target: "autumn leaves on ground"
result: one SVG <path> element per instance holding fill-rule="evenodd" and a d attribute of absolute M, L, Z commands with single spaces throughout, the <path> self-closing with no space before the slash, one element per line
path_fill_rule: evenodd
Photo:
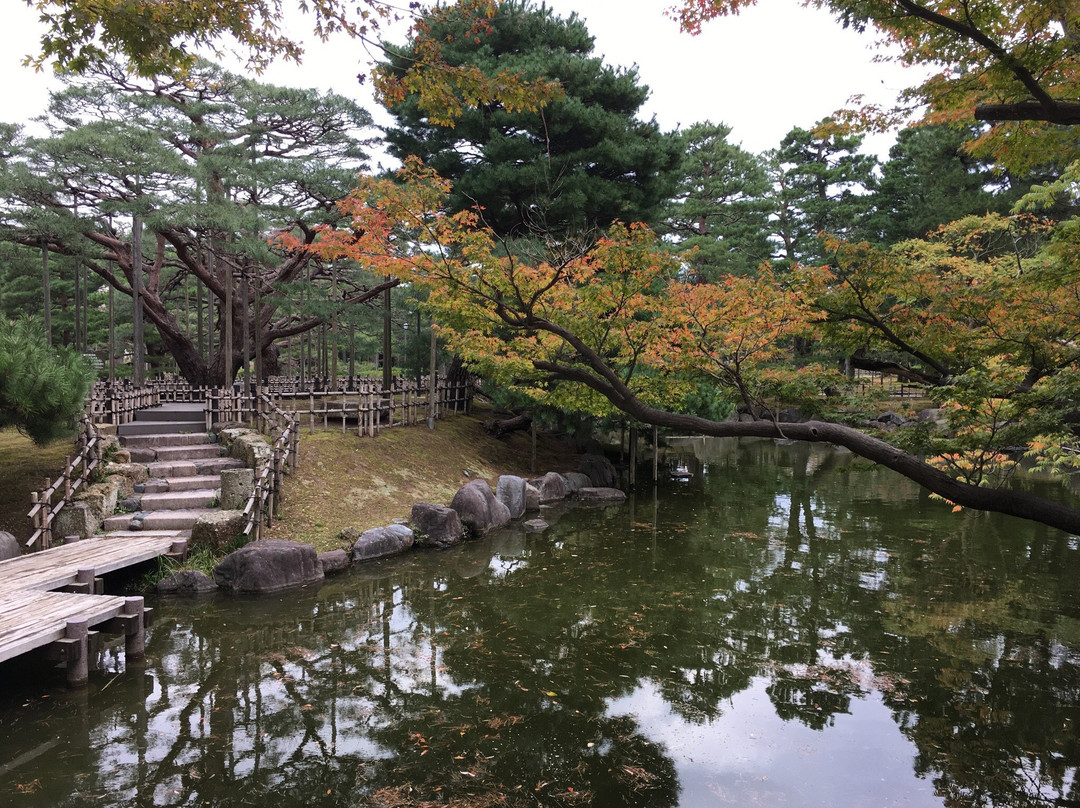
<path fill-rule="evenodd" d="M 527 430 L 496 439 L 483 430 L 483 416 L 449 415 L 429 430 L 426 425 L 385 430 L 376 439 L 338 431 L 301 431 L 299 468 L 286 479 L 281 519 L 275 522 L 269 536 L 312 544 L 321 551 L 342 546 L 336 537 L 345 526 L 365 529 L 391 523 L 395 518 L 408 518 L 413 503 L 423 501 L 448 504 L 459 487 L 473 478 L 485 478 L 494 486 L 499 474 L 531 475 L 531 439 Z M 577 470 L 577 458 L 568 443 L 540 434 L 537 446 L 537 472 Z"/>

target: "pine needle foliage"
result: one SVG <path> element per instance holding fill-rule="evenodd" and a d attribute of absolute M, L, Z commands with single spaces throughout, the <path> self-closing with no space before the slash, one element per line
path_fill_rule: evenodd
<path fill-rule="evenodd" d="M 42 324 L 33 318 L 24 316 L 14 320 L 2 320 L 3 326 L 0 330 L 0 427 L 15 426 L 40 446 L 73 433 L 95 373 L 83 357 L 69 348 L 55 348 L 47 344 Z"/>

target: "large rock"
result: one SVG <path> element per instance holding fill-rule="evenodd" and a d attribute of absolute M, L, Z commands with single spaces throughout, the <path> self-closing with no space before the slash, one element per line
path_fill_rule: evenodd
<path fill-rule="evenodd" d="M 534 486 L 528 483 L 526 485 L 526 494 L 525 498 L 526 504 L 526 512 L 535 512 L 540 510 L 540 495 L 538 489 Z"/>
<path fill-rule="evenodd" d="M 625 501 L 627 497 L 625 493 L 619 489 L 606 487 L 588 487 L 580 489 L 577 493 L 578 501 L 587 504 L 591 503 L 604 504 L 617 503 Z"/>
<path fill-rule="evenodd" d="M 311 545 L 273 539 L 252 542 L 230 554 L 213 569 L 213 577 L 219 587 L 228 592 L 260 594 L 278 592 L 289 588 L 321 582 L 325 577 L 316 552 Z"/>
<path fill-rule="evenodd" d="M 570 490 L 565 479 L 562 475 L 555 472 L 549 472 L 543 476 L 529 481 L 533 486 L 537 488 L 541 504 L 560 501 L 569 495 Z"/>
<path fill-rule="evenodd" d="M 179 570 L 167 576 L 157 583 L 155 589 L 158 594 L 167 595 L 183 595 L 190 596 L 204 594 L 216 591 L 219 586 L 208 576 L 199 570 Z"/>
<path fill-rule="evenodd" d="M 191 550 L 207 549 L 215 553 L 223 552 L 233 546 L 243 532 L 246 522 L 243 512 L 239 510 L 219 510 L 201 514 L 192 527 L 190 545 Z"/>
<path fill-rule="evenodd" d="M 331 575 L 345 570 L 349 565 L 350 561 L 348 553 L 343 549 L 335 549 L 318 554 L 318 559 L 323 571 L 324 575 Z"/>
<path fill-rule="evenodd" d="M 252 468 L 241 468 L 239 469 L 225 469 L 220 473 L 221 489 L 219 507 L 227 509 L 243 509 L 254 490 L 254 477 L 255 473 Z"/>
<path fill-rule="evenodd" d="M 105 518 L 115 514 L 120 486 L 117 482 L 111 482 L 107 480 L 106 482 L 92 484 L 76 495 L 74 500 L 78 502 L 84 502 L 91 510 L 98 521 L 103 522 Z"/>
<path fill-rule="evenodd" d="M 53 529 L 54 543 L 62 541 L 65 536 L 76 535 L 83 539 L 95 535 L 103 522 L 96 517 L 88 504 L 84 502 L 70 502 L 59 511 L 54 518 Z"/>
<path fill-rule="evenodd" d="M 616 487 L 618 482 L 618 473 L 609 459 L 603 455 L 591 454 L 585 454 L 580 459 L 579 463 L 580 471 L 589 477 L 594 487 Z"/>
<path fill-rule="evenodd" d="M 399 554 L 409 549 L 413 546 L 415 539 L 413 530 L 403 525 L 392 524 L 386 526 L 369 529 L 361 534 L 352 547 L 351 555 L 352 561 L 366 561 Z"/>
<path fill-rule="evenodd" d="M 511 521 L 510 512 L 506 505 L 498 501 L 485 480 L 477 479 L 469 482 L 457 491 L 450 505 L 459 515 L 462 525 L 472 536 L 480 536 L 494 529 L 503 527 Z"/>
<path fill-rule="evenodd" d="M 428 503 L 417 503 L 412 506 L 410 522 L 415 533 L 417 544 L 423 547 L 444 548 L 458 544 L 463 540 L 464 532 L 458 512 L 447 506 Z"/>
<path fill-rule="evenodd" d="M 5 531 L 0 531 L 0 560 L 4 560 L 21 556 L 21 549 L 18 541 L 13 535 Z"/>
<path fill-rule="evenodd" d="M 497 500 L 506 505 L 510 513 L 511 519 L 518 519 L 525 513 L 527 505 L 526 496 L 526 490 L 527 482 L 523 478 L 512 475 L 501 475 L 497 482 L 495 495 Z"/>
<path fill-rule="evenodd" d="M 569 472 L 562 475 L 567 483 L 568 488 L 571 493 L 575 493 L 582 488 L 593 486 L 593 482 L 589 476 L 581 472 Z"/>

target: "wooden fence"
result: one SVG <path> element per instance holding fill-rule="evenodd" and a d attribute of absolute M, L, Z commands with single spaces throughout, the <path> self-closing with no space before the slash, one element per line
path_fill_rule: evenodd
<path fill-rule="evenodd" d="M 98 383 L 92 389 L 81 424 L 74 457 L 66 458 L 66 468 L 57 479 L 31 495 L 33 505 L 28 515 L 34 530 L 25 547 L 31 550 L 47 549 L 53 542 L 52 526 L 57 514 L 83 486 L 87 485 L 101 460 L 102 441 L 96 426 L 106 424 L 117 426 L 133 421 L 137 410 L 173 402 L 204 402 L 207 432 L 218 423 L 233 422 L 249 424 L 271 438 L 272 452 L 262 469 L 256 469 L 255 489 L 245 508 L 247 523 L 244 533 L 257 540 L 262 534 L 262 526 L 270 526 L 279 506 L 282 477 L 297 466 L 300 423 L 306 420 L 312 432 L 317 424 L 325 429 L 340 422 L 343 434 L 353 422 L 360 436 L 373 436 L 392 426 L 411 425 L 470 410 L 470 387 L 464 383 L 450 383 L 437 378 L 433 403 L 428 379 L 412 380 L 395 379 L 390 389 L 383 391 L 381 380 L 352 378 L 332 389 L 316 380 L 273 379 L 257 387 L 238 384 L 225 388 L 191 386 L 181 379 L 157 379 L 139 388 L 121 383 Z"/>
<path fill-rule="evenodd" d="M 81 419 L 74 456 L 65 456 L 65 468 L 53 482 L 46 481 L 42 490 L 31 493 L 32 508 L 27 515 L 33 528 L 32 535 L 25 545 L 28 549 L 35 550 L 46 549 L 52 545 L 53 522 L 59 512 L 81 488 L 88 485 L 96 468 L 102 462 L 101 439 L 91 418 L 85 416 Z"/>

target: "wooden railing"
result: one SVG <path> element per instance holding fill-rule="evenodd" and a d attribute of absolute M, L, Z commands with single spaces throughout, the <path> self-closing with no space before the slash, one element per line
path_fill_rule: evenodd
<path fill-rule="evenodd" d="M 255 469 L 255 483 L 244 509 L 246 523 L 243 532 L 251 541 L 261 539 L 263 527 L 269 528 L 278 512 L 283 477 L 296 468 L 298 459 L 299 431 L 297 419 L 294 415 L 281 409 L 264 390 L 245 391 L 236 386 L 232 388 L 220 388 L 206 391 L 206 407 L 208 430 L 215 424 L 232 422 L 248 424 L 272 439 L 271 452 L 261 469 Z"/>
<path fill-rule="evenodd" d="M 432 418 L 437 420 L 449 413 L 464 413 L 469 411 L 471 404 L 469 387 L 463 383 L 451 383 L 441 379 L 436 380 L 434 408 L 431 399 L 431 385 L 425 376 L 419 381 L 396 378 L 389 389 L 384 389 L 380 380 L 354 380 L 335 389 L 322 389 L 316 384 L 306 388 L 284 384 L 268 385 L 269 395 L 281 409 L 292 413 L 314 433 L 317 425 L 327 430 L 331 424 L 339 425 L 344 434 L 352 424 L 360 436 L 375 436 L 382 430 L 396 426 L 420 424 Z"/>
<path fill-rule="evenodd" d="M 85 415 L 81 420 L 78 436 L 75 445 L 76 455 L 65 457 L 65 468 L 53 482 L 47 482 L 42 490 L 31 493 L 32 507 L 27 515 L 33 528 L 30 539 L 25 543 L 25 547 L 32 551 L 50 548 L 53 542 L 53 522 L 60 511 L 83 486 L 87 485 L 94 471 L 101 462 L 101 438 L 91 418 Z"/>
<path fill-rule="evenodd" d="M 229 388 L 194 387 L 179 379 L 159 379 L 137 388 L 124 383 L 98 383 L 92 388 L 81 424 L 75 455 L 66 459 L 66 468 L 58 478 L 31 495 L 33 506 L 28 515 L 34 531 L 26 546 L 30 550 L 47 549 L 53 542 L 52 526 L 57 514 L 88 481 L 101 460 L 101 438 L 96 427 L 105 424 L 117 426 L 133 421 L 136 410 L 171 402 L 204 402 L 208 432 L 217 424 L 230 422 L 247 423 L 272 439 L 272 452 L 263 469 L 256 469 L 255 489 L 245 508 L 247 523 L 245 534 L 258 539 L 264 525 L 270 527 L 279 507 L 282 477 L 297 466 L 300 422 L 306 420 L 312 432 L 318 422 L 324 428 L 340 421 L 343 433 L 354 422 L 359 435 L 377 435 L 382 429 L 415 424 L 450 413 L 467 412 L 471 406 L 469 386 L 437 379 L 433 409 L 429 379 L 412 380 L 394 379 L 391 388 L 383 391 L 381 380 L 354 378 L 342 381 L 334 390 L 316 380 L 272 379 L 255 390 L 238 383 Z"/>

